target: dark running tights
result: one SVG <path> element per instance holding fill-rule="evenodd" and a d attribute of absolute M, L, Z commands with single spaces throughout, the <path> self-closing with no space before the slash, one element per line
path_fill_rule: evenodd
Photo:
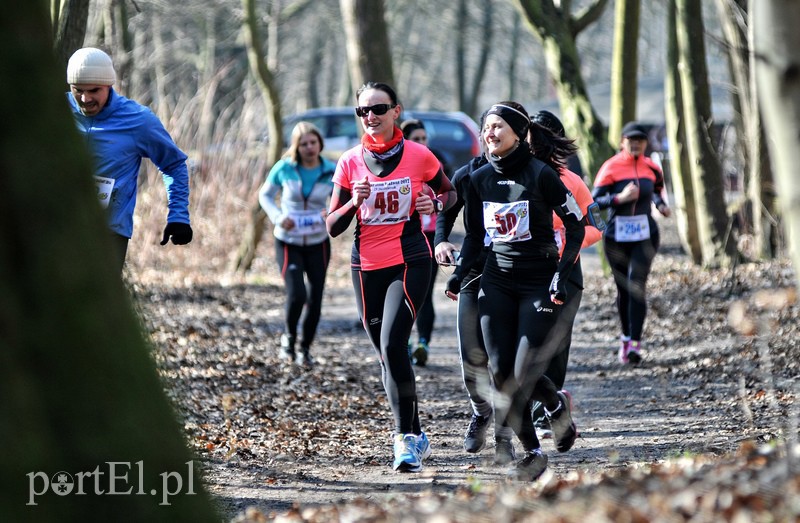
<path fill-rule="evenodd" d="M 531 410 L 534 401 L 541 401 L 549 410 L 554 410 L 560 405 L 556 387 L 550 379 L 545 376 L 545 371 L 552 358 L 556 345 L 552 338 L 560 307 L 551 302 L 548 289 L 550 280 L 555 269 L 555 264 L 534 268 L 529 267 L 517 270 L 500 270 L 489 260 L 484 269 L 478 301 L 481 327 L 487 352 L 490 358 L 493 381 L 495 386 L 495 415 L 503 426 L 511 426 L 526 451 L 540 447 L 533 425 Z M 539 276 L 538 281 L 532 281 L 532 275 Z"/>
<path fill-rule="evenodd" d="M 302 338 L 299 344 L 305 348 L 309 348 L 315 337 L 321 314 L 321 308 L 327 269 L 330 257 L 330 239 L 315 245 L 301 246 L 288 244 L 276 239 L 275 246 L 277 263 L 285 284 L 286 298 L 284 317 L 286 333 L 296 340 L 299 323 L 302 325 Z M 305 311 L 305 316 L 301 319 Z"/>
<path fill-rule="evenodd" d="M 431 275 L 425 300 L 418 313 L 416 321 L 416 325 L 418 337 L 421 341 L 423 339 L 430 343 L 435 321 L 435 312 L 432 293 L 439 267 L 437 263 L 431 263 Z M 430 245 L 433 245 L 434 233 L 424 232 L 428 240 Z"/>
<path fill-rule="evenodd" d="M 373 346 L 380 357 L 383 384 L 393 413 L 396 432 L 400 434 L 420 434 L 421 428 L 418 413 L 418 405 L 414 373 L 407 349 L 407 344 L 416 316 L 426 297 L 432 262 L 430 257 L 408 263 L 371 271 L 353 271 L 352 275 L 358 313 Z"/>
<path fill-rule="evenodd" d="M 623 335 L 628 336 L 633 340 L 641 340 L 644 323 L 647 312 L 646 293 L 646 282 L 651 266 L 659 245 L 659 234 L 657 228 L 651 228 L 651 236 L 649 240 L 634 242 L 619 242 L 609 239 L 604 239 L 605 253 L 611 268 L 617 289 L 617 306 Z"/>

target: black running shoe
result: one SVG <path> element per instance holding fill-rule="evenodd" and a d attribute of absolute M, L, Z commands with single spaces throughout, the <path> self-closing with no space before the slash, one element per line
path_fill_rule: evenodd
<path fill-rule="evenodd" d="M 498 465 L 505 465 L 514 462 L 516 459 L 516 455 L 513 443 L 510 439 L 506 439 L 496 438 L 495 443 L 495 454 L 494 463 Z"/>
<path fill-rule="evenodd" d="M 572 447 L 577 437 L 577 428 L 571 417 L 571 397 L 565 389 L 557 393 L 560 400 L 559 408 L 554 412 L 545 411 L 553 433 L 553 438 L 558 452 L 566 452 Z"/>
<path fill-rule="evenodd" d="M 295 338 L 287 334 L 282 334 L 280 340 L 280 350 L 279 355 L 280 359 L 285 360 L 292 362 L 295 357 Z"/>
<path fill-rule="evenodd" d="M 473 413 L 470 423 L 465 434 L 464 445 L 465 451 L 469 453 L 478 453 L 484 448 L 486 441 L 486 433 L 490 422 L 491 416 L 484 417 Z"/>
<path fill-rule="evenodd" d="M 508 476 L 511 480 L 530 482 L 534 481 L 540 477 L 547 467 L 548 459 L 546 455 L 542 453 L 541 449 L 536 449 L 531 451 L 527 451 L 525 455 L 521 460 L 517 461 L 514 467 L 509 471 Z"/>

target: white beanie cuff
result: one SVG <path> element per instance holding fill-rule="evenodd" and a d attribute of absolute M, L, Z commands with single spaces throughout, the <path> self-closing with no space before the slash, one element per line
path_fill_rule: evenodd
<path fill-rule="evenodd" d="M 72 85 L 76 84 L 83 85 L 113 85 L 116 80 L 116 75 L 111 58 L 106 53 L 99 49 L 88 47 L 77 50 L 69 60 L 67 70 L 67 83 Z"/>

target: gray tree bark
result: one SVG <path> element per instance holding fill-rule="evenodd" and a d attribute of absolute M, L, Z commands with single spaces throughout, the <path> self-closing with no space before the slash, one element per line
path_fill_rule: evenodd
<path fill-rule="evenodd" d="M 340 6 L 346 38 L 346 50 L 351 83 L 356 89 L 368 81 L 380 81 L 395 86 L 390 46 L 385 16 L 384 0 L 340 0 Z"/>
<path fill-rule="evenodd" d="M 676 0 L 669 0 L 668 11 L 668 54 L 664 85 L 665 95 L 665 110 L 669 149 L 669 182 L 671 183 L 674 200 L 673 209 L 681 245 L 696 265 L 702 263 L 702 253 L 698 233 L 697 210 L 688 153 L 686 149 L 686 135 L 683 116 L 684 111 L 679 69 L 679 55 L 677 39 Z"/>
<path fill-rule="evenodd" d="M 255 0 L 242 0 L 245 15 L 244 28 L 247 39 L 248 59 L 262 94 L 267 110 L 267 119 L 269 140 L 267 156 L 267 170 L 279 160 L 283 149 L 282 118 L 280 99 L 276 81 L 267 63 L 267 59 L 262 47 L 263 46 Z M 258 195 L 254 194 L 250 209 L 250 218 L 237 252 L 229 267 L 229 271 L 243 273 L 249 270 L 255 258 L 257 248 L 267 225 L 266 215 L 258 201 Z M 263 176 L 267 173 L 256 173 Z"/>
<path fill-rule="evenodd" d="M 792 0 L 759 0 L 753 4 L 754 51 L 759 103 L 763 111 L 766 134 L 774 163 L 779 196 L 779 202 L 789 242 L 790 253 L 795 269 L 795 276 L 800 286 L 800 204 L 800 186 L 797 167 L 800 163 L 800 135 L 797 131 L 800 123 L 800 34 L 797 29 L 800 19 L 800 4 Z"/>
<path fill-rule="evenodd" d="M 582 165 L 592 180 L 604 161 L 614 155 L 614 149 L 609 145 L 605 128 L 589 100 L 584 80 L 581 74 L 580 61 L 576 45 L 576 36 L 590 24 L 598 19 L 609 0 L 595 0 L 574 16 L 571 12 L 571 1 L 537 0 L 515 0 L 524 16 L 529 28 L 541 41 L 544 48 L 548 71 L 554 83 L 559 99 L 562 118 L 568 136 L 575 137 L 580 148 L 579 153 Z"/>
<path fill-rule="evenodd" d="M 721 166 L 716 156 L 710 132 L 712 122 L 710 93 L 708 79 L 701 4 L 693 0 L 677 0 L 677 37 L 679 53 L 679 67 L 687 150 L 691 168 L 699 238 L 703 264 L 707 266 L 729 265 L 736 252 L 736 245 L 732 240 L 724 196 Z"/>
<path fill-rule="evenodd" d="M 640 17 L 640 0 L 617 0 L 615 6 L 615 26 L 611 76 L 611 94 L 608 136 L 610 145 L 615 148 L 618 146 L 622 128 L 625 123 L 636 119 L 638 82 L 638 48 Z"/>
<path fill-rule="evenodd" d="M 51 17 L 55 33 L 54 50 L 64 71 L 70 57 L 77 49 L 83 47 L 87 26 L 90 0 L 65 0 L 58 2 L 54 0 L 51 9 Z"/>

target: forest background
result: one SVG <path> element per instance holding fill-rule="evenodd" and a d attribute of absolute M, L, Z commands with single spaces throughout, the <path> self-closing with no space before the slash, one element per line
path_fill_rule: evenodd
<path fill-rule="evenodd" d="M 556 92 L 569 133 L 578 139 L 589 171 L 616 146 L 615 126 L 635 115 L 636 95 L 621 95 L 605 123 L 584 102 L 586 85 L 634 86 L 621 65 L 634 65 L 633 78 L 653 72 L 665 73 L 667 104 L 665 117 L 674 153 L 673 182 L 684 184 L 674 193 L 677 211 L 715 219 L 696 226 L 699 247 L 691 245 L 691 233 L 681 236 L 691 260 L 707 269 L 792 254 L 792 212 L 777 213 L 769 157 L 752 154 L 768 142 L 779 181 L 795 150 L 780 139 L 797 139 L 789 75 L 774 75 L 788 84 L 780 92 L 761 82 L 766 99 L 783 103 L 775 108 L 763 103 L 766 124 L 788 132 L 768 132 L 743 116 L 755 108 L 751 68 L 735 66 L 737 55 L 763 57 L 764 73 L 792 71 L 792 28 L 799 15 L 790 2 L 755 2 L 769 30 L 756 30 L 744 1 L 693 2 L 636 2 L 463 1 L 445 4 L 356 0 L 326 1 L 185 3 L 68 0 L 51 2 L 50 31 L 42 27 L 41 2 L 18 6 L 15 20 L 3 19 L 3 32 L 11 38 L 1 57 L 25 80 L 34 103 L 25 118 L 9 117 L 5 121 L 25 123 L 4 134 L 3 210 L 8 218 L 0 222 L 4 248 L 0 262 L 5 287 L 2 313 L 4 372 L 4 408 L 0 436 L 17 451 L 3 457 L 2 470 L 15 470 L 31 461 L 72 464 L 102 460 L 117 443 L 179 466 L 188 458 L 179 438 L 144 441 L 168 425 L 169 411 L 141 348 L 148 345 L 110 273 L 98 262 L 103 243 L 88 234 L 101 231 L 100 212 L 91 210 L 88 162 L 64 117 L 62 76 L 66 59 L 77 46 L 97 45 L 110 51 L 120 72 L 120 91 L 154 108 L 181 147 L 191 152 L 193 224 L 198 236 L 189 249 L 155 249 L 163 221 L 163 188 L 153 167 L 145 167 L 129 268 L 139 281 L 189 287 L 201 281 L 233 282 L 245 273 L 263 278 L 270 239 L 254 210 L 255 191 L 280 152 L 280 116 L 312 105 L 346 105 L 370 66 L 393 79 L 404 103 L 417 108 L 460 109 L 473 115 L 498 98 L 516 98 L 527 105 Z M 750 208 L 724 198 L 721 144 L 710 140 L 713 123 L 707 89 L 710 79 L 730 78 L 737 133 L 733 155 Z M 766 250 L 743 241 L 751 231 L 738 217 L 754 229 L 762 217 L 773 225 Z M 798 209 L 791 184 L 781 187 L 783 209 Z M 367 54 L 349 50 L 382 37 L 389 44 Z M 121 390 L 115 377 L 146 376 L 135 389 Z M 38 191 L 26 181 L 31 172 L 44 175 L 50 191 Z M 17 496 L 15 484 L 0 505 L 3 513 Z M 62 354 L 79 355 L 77 368 L 62 363 Z M 111 514 L 118 509 L 108 500 L 93 509 Z M 41 53 L 43 46 L 57 51 L 61 64 Z M 203 511 L 201 496 L 181 507 Z M 250 259 L 242 263 L 242 240 L 249 241 Z M 338 262 L 331 273 L 346 277 L 346 263 Z M 637 49 L 635 60 L 621 60 L 623 50 Z M 683 109 L 671 99 L 678 92 L 686 97 Z M 633 24 L 622 7 L 637 8 Z M 12 85 L 5 85 L 4 105 L 10 103 Z M 58 197 L 58 205 L 42 206 L 46 199 Z M 25 170 L 18 166 L 19 156 L 29 160 Z M 773 34 L 778 43 L 758 40 Z M 746 44 L 730 46 L 736 35 Z M 724 22 L 735 21 L 732 36 Z M 53 40 L 30 37 L 53 33 Z M 32 216 L 31 208 L 49 210 Z M 626 28 L 634 31 L 618 41 Z"/>

